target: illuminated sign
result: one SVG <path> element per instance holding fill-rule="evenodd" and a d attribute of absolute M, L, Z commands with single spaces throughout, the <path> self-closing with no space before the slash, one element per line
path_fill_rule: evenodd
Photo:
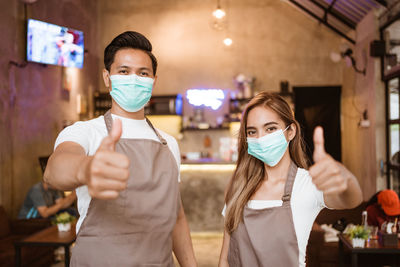
<path fill-rule="evenodd" d="M 223 90 L 219 89 L 189 89 L 186 93 L 186 98 L 188 99 L 189 103 L 195 106 L 202 106 L 210 107 L 214 110 L 216 110 L 221 107 L 222 104 L 225 97 Z"/>

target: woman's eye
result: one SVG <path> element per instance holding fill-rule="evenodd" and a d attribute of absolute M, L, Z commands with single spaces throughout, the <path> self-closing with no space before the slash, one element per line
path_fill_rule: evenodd
<path fill-rule="evenodd" d="M 256 132 L 254 131 L 248 131 L 247 134 L 247 136 L 252 136 L 256 134 Z"/>
<path fill-rule="evenodd" d="M 275 131 L 276 131 L 277 128 L 275 127 L 270 127 L 266 129 L 267 133 L 271 133 Z"/>

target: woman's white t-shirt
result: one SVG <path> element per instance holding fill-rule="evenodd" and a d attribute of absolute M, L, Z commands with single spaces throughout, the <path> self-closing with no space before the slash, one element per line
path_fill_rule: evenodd
<path fill-rule="evenodd" d="M 99 117 L 88 121 L 83 121 L 77 122 L 61 131 L 56 140 L 54 150 L 60 144 L 67 141 L 71 141 L 77 143 L 82 146 L 86 154 L 90 156 L 95 154 L 101 142 L 108 134 L 103 115 Z M 148 124 L 145 119 L 139 120 L 130 119 L 112 114 L 112 119 L 119 118 L 122 123 L 122 133 L 121 138 L 134 139 L 149 139 L 159 141 L 158 137 L 153 130 Z M 91 199 L 91 197 L 88 192 L 87 186 L 81 186 L 76 189 L 78 204 L 78 209 L 80 216 L 76 226 L 76 232 L 78 233 L 80 227 L 86 215 Z M 175 138 L 158 129 L 157 130 L 160 134 L 167 142 L 168 146 L 176 161 L 179 171 L 180 163 L 180 154 L 178 145 Z M 177 180 L 181 179 L 178 175 Z"/>
<path fill-rule="evenodd" d="M 292 191 L 291 202 L 291 207 L 295 232 L 297 237 L 299 252 L 299 267 L 305 267 L 305 259 L 306 249 L 311 229 L 316 217 L 323 208 L 326 207 L 324 202 L 323 193 L 316 188 L 312 181 L 312 179 L 307 170 L 300 168 L 298 168 Z M 247 205 L 252 209 L 262 209 L 271 207 L 282 206 L 282 200 L 250 200 Z M 221 214 L 225 216 L 225 206 Z"/>

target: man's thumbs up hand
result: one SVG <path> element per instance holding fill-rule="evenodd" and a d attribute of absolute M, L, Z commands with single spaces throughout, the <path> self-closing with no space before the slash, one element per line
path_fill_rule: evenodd
<path fill-rule="evenodd" d="M 319 126 L 315 128 L 314 133 L 313 139 L 314 143 L 314 150 L 313 154 L 314 164 L 310 167 L 309 172 L 316 187 L 326 195 L 333 194 L 339 194 L 345 191 L 348 188 L 347 181 L 348 180 L 342 171 L 342 166 L 337 162 L 325 151 L 323 131 L 322 127 Z"/>
<path fill-rule="evenodd" d="M 87 179 L 86 183 L 88 187 L 89 194 L 94 198 L 107 199 L 113 199 L 118 197 L 120 191 L 125 190 L 127 186 L 127 181 L 129 177 L 129 160 L 127 156 L 115 151 L 115 147 L 121 136 L 122 132 L 122 122 L 118 119 L 114 119 L 112 129 L 109 135 L 103 139 L 98 149 L 92 159 L 89 165 Z"/>

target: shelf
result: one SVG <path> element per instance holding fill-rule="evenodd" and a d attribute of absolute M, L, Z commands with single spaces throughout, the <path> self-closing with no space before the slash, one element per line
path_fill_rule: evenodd
<path fill-rule="evenodd" d="M 294 97 L 293 96 L 293 92 L 279 92 L 278 94 L 281 96 L 285 97 L 286 96 Z"/>
<path fill-rule="evenodd" d="M 230 118 L 231 122 L 236 122 L 240 121 L 239 117 L 240 118 L 242 113 L 246 106 L 252 98 L 230 98 L 229 109 Z M 292 99 L 287 102 L 293 101 L 293 95 L 294 96 L 292 92 L 272 92 L 270 93 L 278 95 L 284 98 L 290 97 Z"/>
<path fill-rule="evenodd" d="M 106 114 L 104 113 L 111 108 L 112 102 L 110 94 L 107 92 L 95 92 L 94 95 L 93 99 L 94 111 L 94 115 L 95 117 Z"/>
<path fill-rule="evenodd" d="M 230 98 L 230 102 L 246 102 L 250 101 L 253 97 L 249 98 L 233 98 L 235 99 Z M 287 96 L 293 97 L 293 92 L 272 92 L 270 93 L 276 94 L 280 96 L 286 97 Z"/>
<path fill-rule="evenodd" d="M 229 126 L 225 126 L 227 127 L 215 127 L 203 128 L 205 129 L 201 128 L 182 128 L 182 131 L 202 131 L 219 130 L 228 130 L 230 129 Z"/>
<path fill-rule="evenodd" d="M 225 161 L 221 159 L 209 158 L 200 158 L 196 160 L 192 160 L 182 159 L 181 161 L 181 165 L 190 165 L 209 164 L 220 165 L 223 164 L 225 165 L 230 164 L 234 164 L 237 162 L 229 161 Z"/>
<path fill-rule="evenodd" d="M 253 98 L 238 98 L 232 99 L 231 97 L 230 102 L 247 102 L 251 100 Z"/>

